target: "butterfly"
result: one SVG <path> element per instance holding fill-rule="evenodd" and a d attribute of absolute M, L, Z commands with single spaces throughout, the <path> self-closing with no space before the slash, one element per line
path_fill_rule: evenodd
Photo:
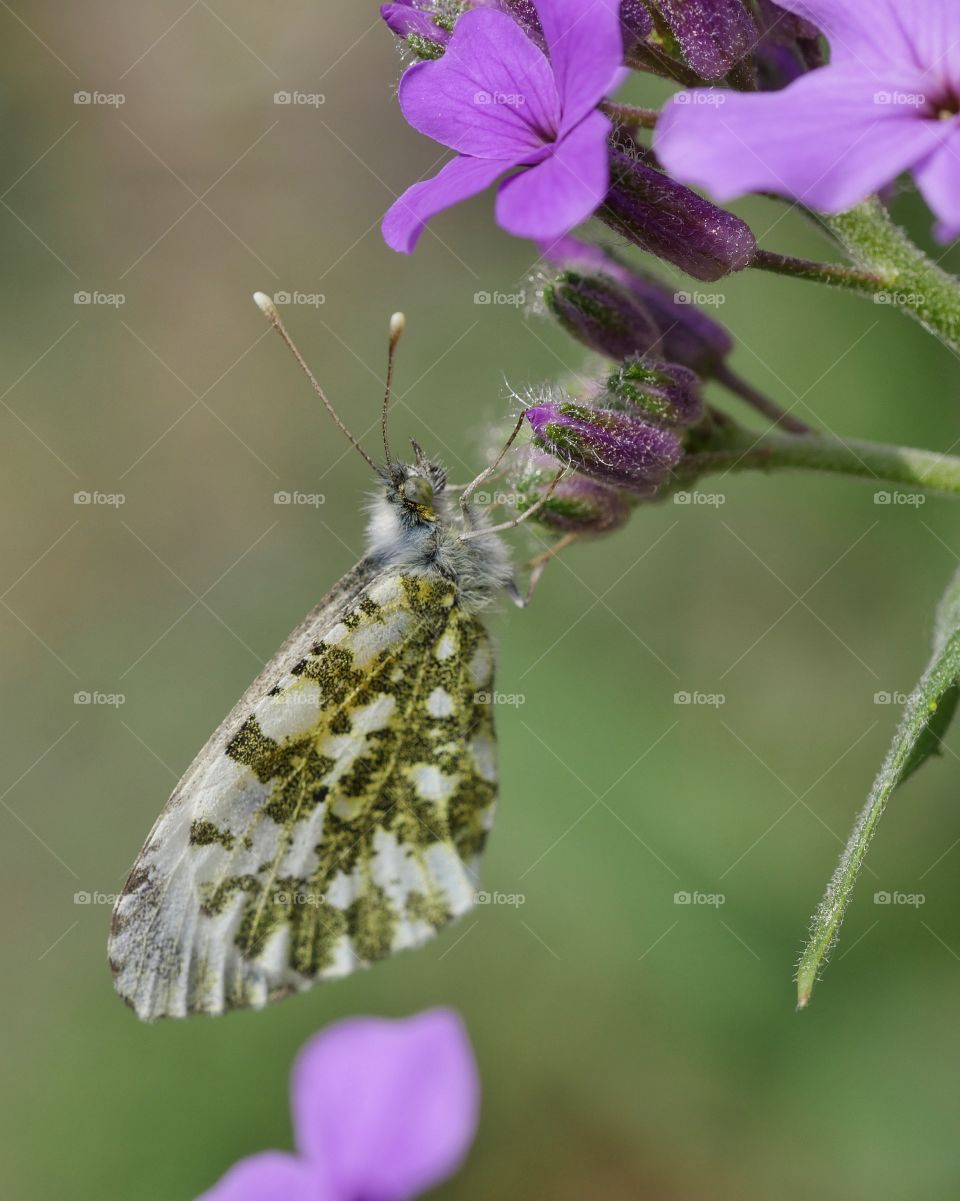
<path fill-rule="evenodd" d="M 474 905 L 478 862 L 492 823 L 497 792 L 496 745 L 492 708 L 495 653 L 481 614 L 504 589 L 521 605 L 502 532 L 535 512 L 493 527 L 485 511 L 467 503 L 472 492 L 495 471 L 521 426 L 522 418 L 497 460 L 454 498 L 441 465 L 428 459 L 415 442 L 413 463 L 394 461 L 387 442 L 386 423 L 396 346 L 404 326 L 402 315 L 393 317 L 382 423 L 385 464 L 375 464 L 340 419 L 288 335 L 270 298 L 258 292 L 254 299 L 291 349 L 332 418 L 377 475 L 366 554 L 313 609 L 266 665 L 184 774 L 152 829 L 115 905 L 108 951 L 116 989 L 142 1020 L 258 1007 L 423 943 Z"/>

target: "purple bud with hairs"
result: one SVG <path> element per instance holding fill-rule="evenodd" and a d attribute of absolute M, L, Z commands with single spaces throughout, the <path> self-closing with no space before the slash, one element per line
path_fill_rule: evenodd
<path fill-rule="evenodd" d="M 650 486 L 662 483 L 683 456 L 682 446 L 676 434 L 638 416 L 614 410 L 594 408 L 568 401 L 559 400 L 546 402 L 530 407 L 525 414 L 533 433 L 534 444 L 574 470 L 602 483 L 650 495 Z"/>
<path fill-rule="evenodd" d="M 585 274 L 573 270 L 562 272 L 543 288 L 543 301 L 567 332 L 589 348 L 612 359 L 621 360 L 636 353 L 643 353 L 658 342 L 661 333 L 649 312 L 631 292 L 609 276 Z"/>
<path fill-rule="evenodd" d="M 630 51 L 639 43 L 645 41 L 653 31 L 654 26 L 651 14 L 646 4 L 641 0 L 622 0 L 620 11 L 620 19 L 624 40 L 625 55 L 629 55 Z"/>
<path fill-rule="evenodd" d="M 540 247 L 545 259 L 562 267 L 576 267 L 587 273 L 607 276 L 631 292 L 658 329 L 656 342 L 634 346 L 635 353 L 644 354 L 652 352 L 671 362 L 686 366 L 701 375 L 709 376 L 733 349 L 733 339 L 725 327 L 697 306 L 679 301 L 676 292 L 651 275 L 629 267 L 598 246 L 568 236 Z"/>
<path fill-rule="evenodd" d="M 694 372 L 682 366 L 645 357 L 634 357 L 627 360 L 606 379 L 604 393 L 597 403 L 604 407 L 650 418 L 660 424 L 676 427 L 688 427 L 698 424 L 704 416 L 704 406 L 699 378 Z"/>
<path fill-rule="evenodd" d="M 824 42 L 819 30 L 807 20 L 787 11 L 771 0 L 756 0 L 760 37 L 753 56 L 760 89 L 764 91 L 780 90 L 810 70 L 825 65 Z"/>
<path fill-rule="evenodd" d="M 640 159 L 616 149 L 612 154 L 611 188 L 596 215 L 609 227 L 643 249 L 673 264 L 698 280 L 712 282 L 749 266 L 756 255 L 757 243 L 748 225 L 733 214 L 714 205 Z"/>
<path fill-rule="evenodd" d="M 610 532 L 623 526 L 629 518 L 637 492 L 628 493 L 577 473 L 566 473 L 555 486 L 548 500 L 531 518 L 541 526 L 559 534 L 597 535 Z M 560 465 L 549 455 L 530 447 L 520 456 L 512 477 L 512 485 L 517 495 L 516 508 L 521 513 L 530 508 L 544 497 L 552 486 Z M 656 489 L 650 484 L 650 494 Z"/>
<path fill-rule="evenodd" d="M 703 80 L 711 81 L 723 78 L 739 60 L 750 54 L 756 44 L 757 29 L 751 14 L 741 0 L 657 0 L 656 7 L 679 44 L 686 62 Z"/>

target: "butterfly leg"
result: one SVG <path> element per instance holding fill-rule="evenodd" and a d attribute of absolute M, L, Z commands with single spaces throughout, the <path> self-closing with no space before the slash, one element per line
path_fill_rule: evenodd
<path fill-rule="evenodd" d="M 535 590 L 548 563 L 579 538 L 578 533 L 568 533 L 561 538 L 544 552 L 531 559 L 525 566 L 531 571 L 525 594 L 521 594 L 514 580 L 505 589 L 509 597 L 518 608 L 525 608 L 530 604 Z"/>
<path fill-rule="evenodd" d="M 492 464 L 486 468 L 470 483 L 463 488 L 460 500 L 460 506 L 465 518 L 467 514 L 467 505 L 470 497 L 480 485 L 493 477 L 521 430 L 525 417 L 525 411 L 520 416 L 514 428 L 502 449 Z"/>
<path fill-rule="evenodd" d="M 499 533 L 515 528 L 536 514 L 550 499 L 556 487 L 567 471 L 567 467 L 561 467 L 552 481 L 548 489 L 540 499 L 528 509 L 512 520 L 496 525 L 482 529 L 472 530 L 460 535 L 460 540 L 465 541 L 495 533 Z"/>

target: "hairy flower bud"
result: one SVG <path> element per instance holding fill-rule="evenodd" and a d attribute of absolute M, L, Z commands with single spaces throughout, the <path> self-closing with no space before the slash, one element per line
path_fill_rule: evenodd
<path fill-rule="evenodd" d="M 380 15 L 393 33 L 404 40 L 409 47 L 419 58 L 429 60 L 441 57 L 452 32 L 453 22 L 440 6 L 428 0 L 394 0 L 390 3 L 381 4 Z"/>
<path fill-rule="evenodd" d="M 643 353 L 656 344 L 661 334 L 649 312 L 631 292 L 609 276 L 586 274 L 573 270 L 563 272 L 544 287 L 543 300 L 548 308 L 567 331 L 590 349 L 615 360 L 621 360 L 635 353 Z"/>
<path fill-rule="evenodd" d="M 694 426 L 704 417 L 704 407 L 699 378 L 694 372 L 680 365 L 642 357 L 634 357 L 627 360 L 606 379 L 604 395 L 598 403 L 604 407 L 647 416 L 661 424 L 672 426 Z"/>
<path fill-rule="evenodd" d="M 546 529 L 563 534 L 595 535 L 609 532 L 623 526 L 629 517 L 635 496 L 579 474 L 568 473 L 557 483 L 548 499 L 531 519 Z M 529 447 L 518 460 L 512 482 L 516 497 L 516 508 L 521 514 L 546 496 L 553 484 L 559 465 L 553 457 Z"/>
<path fill-rule="evenodd" d="M 760 37 L 753 55 L 760 89 L 766 91 L 780 90 L 803 74 L 825 64 L 824 44 L 818 29 L 805 19 L 785 10 L 771 0 L 756 0 Z"/>
<path fill-rule="evenodd" d="M 653 20 L 649 10 L 643 0 L 622 0 L 620 11 L 621 28 L 623 33 L 625 54 L 629 55 L 630 51 L 639 43 L 645 41 L 653 31 Z"/>
<path fill-rule="evenodd" d="M 649 486 L 661 483 L 682 457 L 682 446 L 676 434 L 636 415 L 609 409 L 601 409 L 562 400 L 542 403 L 529 408 L 525 415 L 532 429 L 534 444 L 580 473 L 605 484 L 649 494 Z"/>
<path fill-rule="evenodd" d="M 750 53 L 756 43 L 757 31 L 753 19 L 742 0 L 657 0 L 656 7 L 678 42 L 688 65 L 704 80 L 717 80 L 726 75 L 734 64 Z"/>
<path fill-rule="evenodd" d="M 541 245 L 541 252 L 548 261 L 562 267 L 575 267 L 586 272 L 611 278 L 630 292 L 643 308 L 658 329 L 657 342 L 634 346 L 637 354 L 655 353 L 669 361 L 685 366 L 704 376 L 712 374 L 733 349 L 733 340 L 725 327 L 693 303 L 689 293 L 673 291 L 655 277 L 629 267 L 599 246 L 568 236 L 553 243 Z"/>
<path fill-rule="evenodd" d="M 693 277 L 706 282 L 713 282 L 728 274 L 749 267 L 756 253 L 757 243 L 748 225 L 733 214 L 714 205 L 645 162 L 616 149 L 612 154 L 610 191 L 597 215 L 608 226 L 642 248 L 672 263 Z"/>

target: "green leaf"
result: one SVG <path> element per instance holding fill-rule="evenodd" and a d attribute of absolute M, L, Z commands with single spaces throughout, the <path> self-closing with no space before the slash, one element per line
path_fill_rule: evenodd
<path fill-rule="evenodd" d="M 940 744 L 960 702 L 960 571 L 956 572 L 937 609 L 932 657 L 926 671 L 907 701 L 901 722 L 865 805 L 858 818 L 837 867 L 811 923 L 811 934 L 797 970 L 798 1008 L 807 1006 L 817 979 L 835 942 L 868 848 L 887 803 L 894 791 L 933 754 L 940 754 Z"/>

